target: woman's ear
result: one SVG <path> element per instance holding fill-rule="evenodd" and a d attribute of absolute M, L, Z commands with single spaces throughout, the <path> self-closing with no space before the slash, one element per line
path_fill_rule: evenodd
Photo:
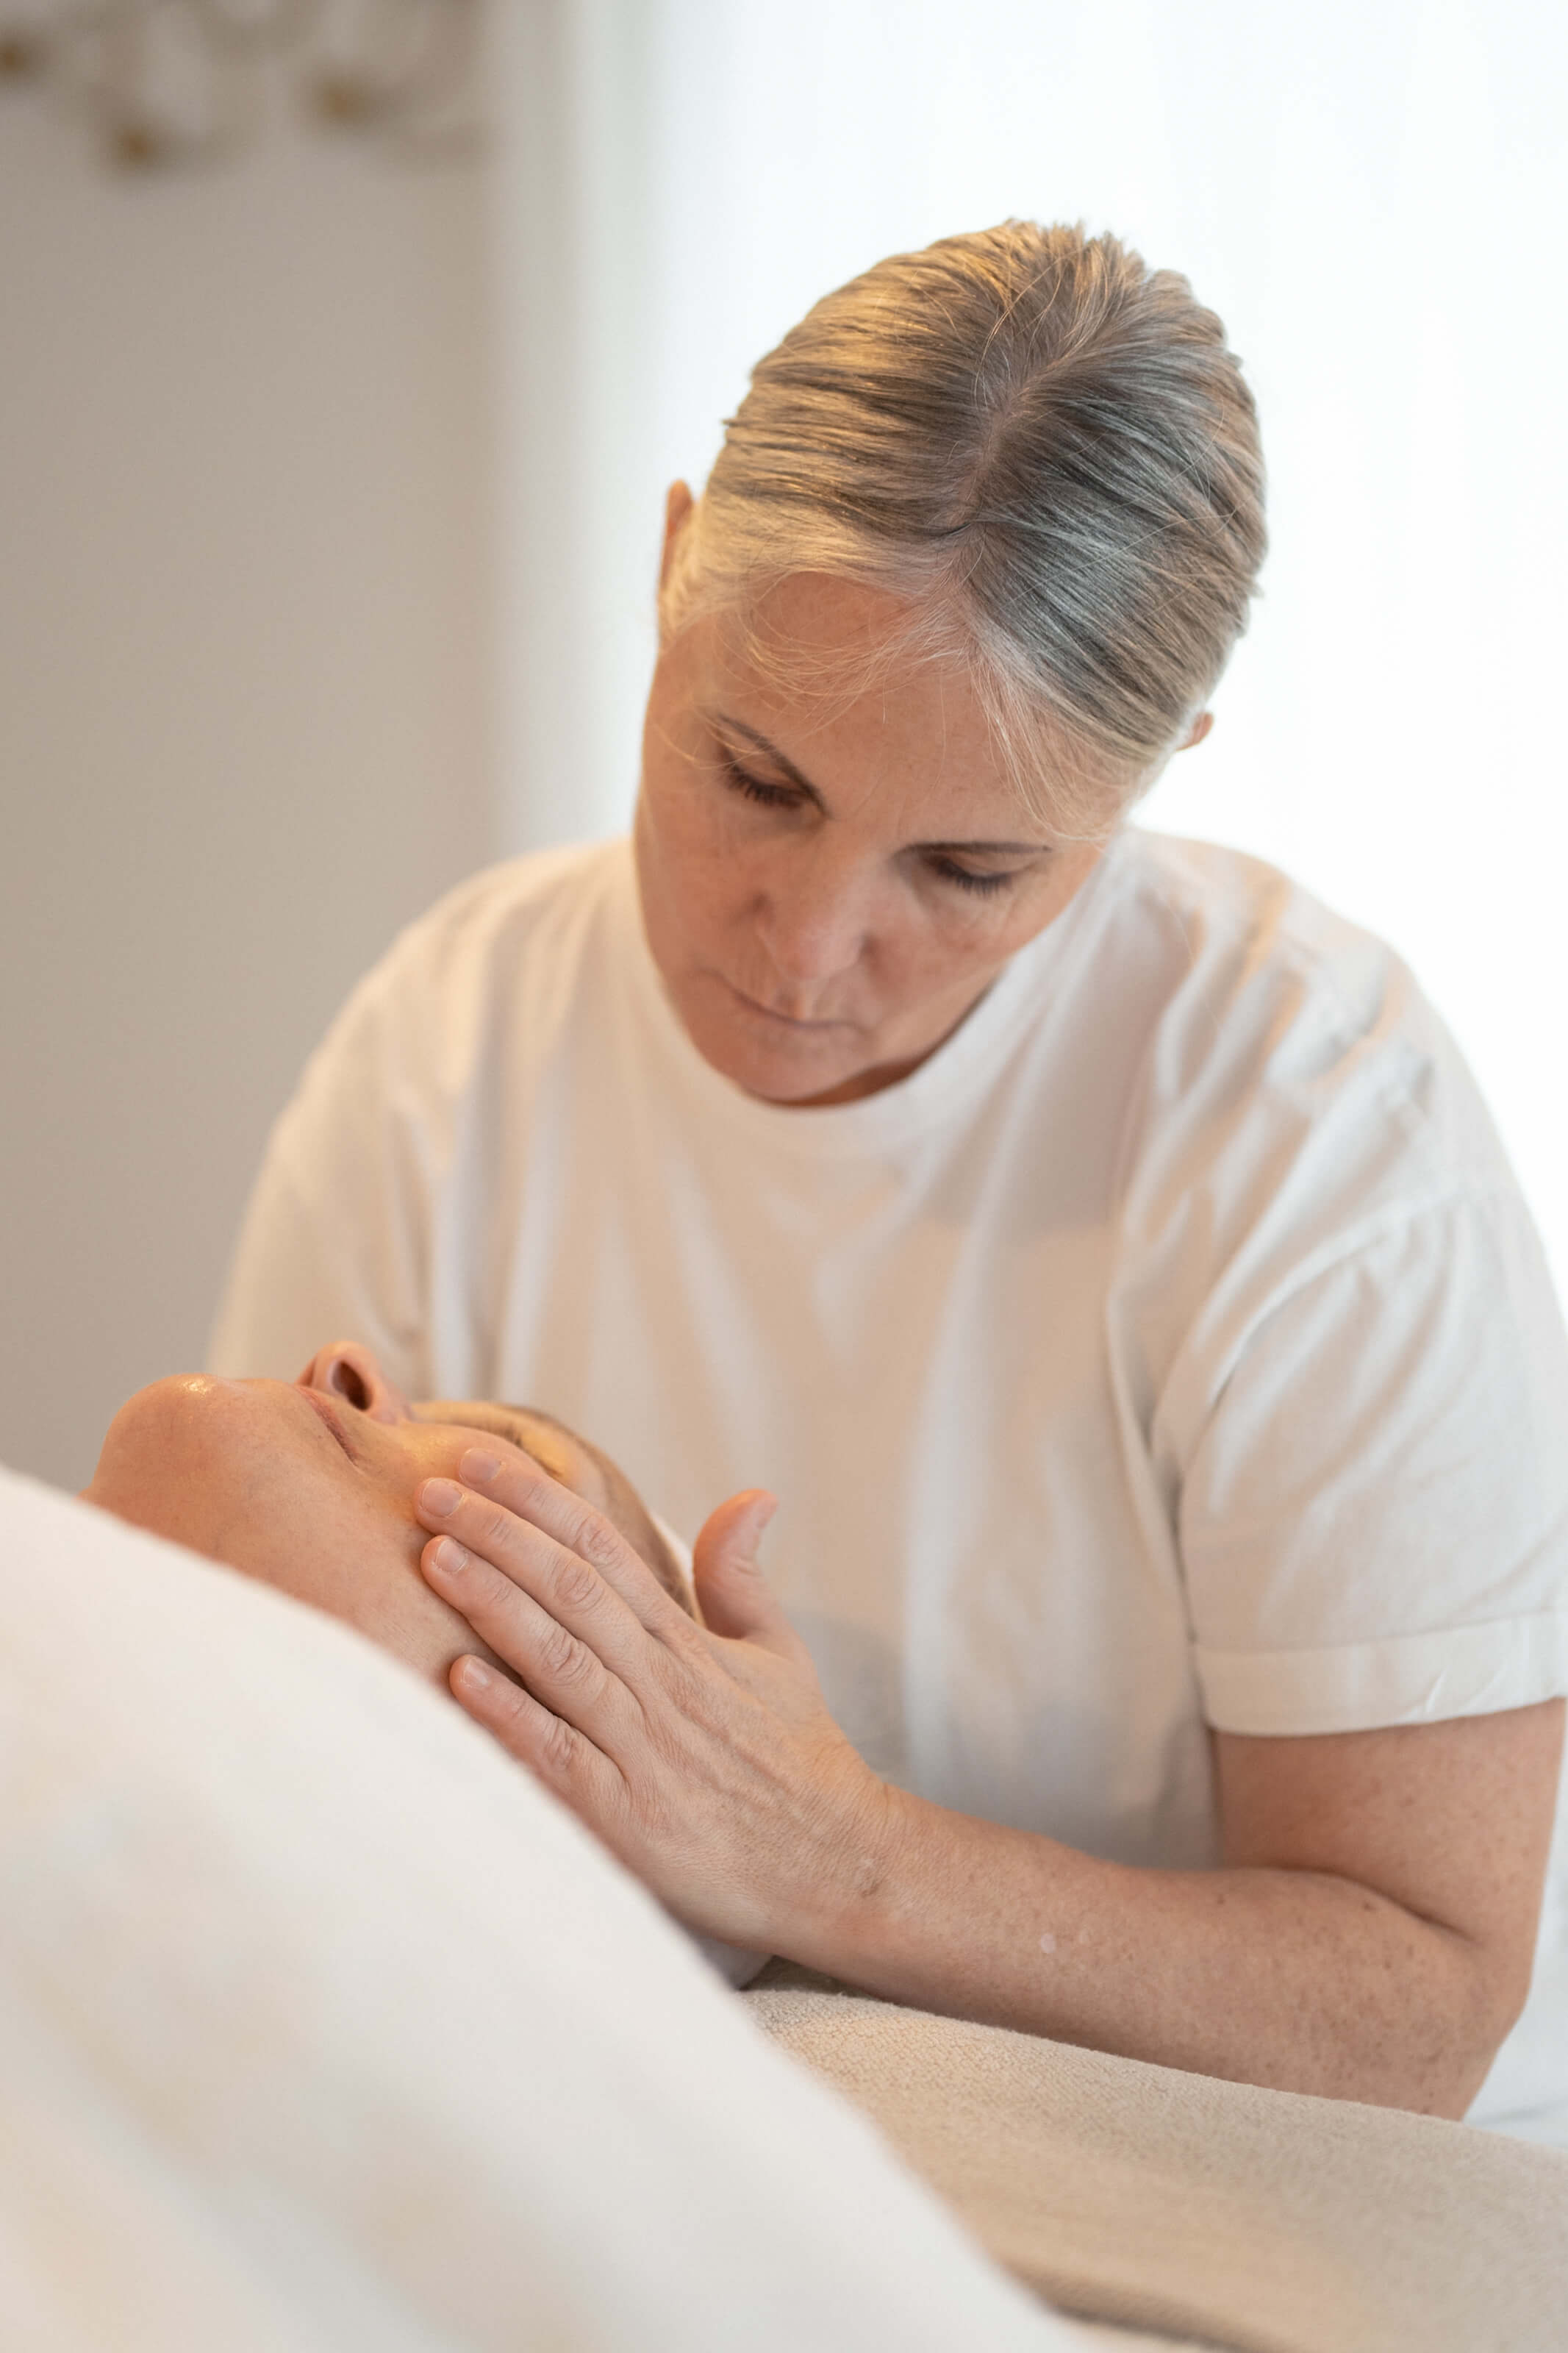
<path fill-rule="evenodd" d="M 1214 713 L 1206 709 L 1197 716 L 1179 749 L 1193 748 L 1203 741 L 1211 731 L 1214 722 Z"/>
<path fill-rule="evenodd" d="M 667 493 L 658 585 L 661 592 L 667 585 L 679 537 L 696 501 L 690 488 L 682 479 L 671 484 Z"/>

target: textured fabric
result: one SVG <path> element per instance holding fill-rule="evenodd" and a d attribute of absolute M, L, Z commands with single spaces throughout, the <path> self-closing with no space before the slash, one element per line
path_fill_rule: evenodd
<path fill-rule="evenodd" d="M 853 2113 L 769 2044 L 645 1894 L 578 1825 L 436 1691 L 327 1618 L 45 1490 L 0 1472 L 0 2344 L 19 2353 L 751 2353 L 975 2347 L 1047 2353 L 1078 2338 L 994 2269 Z"/>
<path fill-rule="evenodd" d="M 762 1483 L 783 1499 L 765 1556 L 775 1588 L 813 1652 L 833 1712 L 876 1770 L 934 1800 L 1133 1865 L 1204 1866 L 1217 1852 L 1208 1726 L 1279 1736 L 1352 1730 L 1525 1705 L 1568 1689 L 1568 1346 L 1535 1236 L 1484 1110 L 1452 1044 L 1394 955 L 1251 860 L 1130 832 L 1063 916 L 1017 955 L 954 1037 L 903 1082 L 856 1103 L 796 1111 L 749 1098 L 702 1061 L 665 998 L 644 943 L 626 845 L 547 855 L 475 879 L 410 931 L 353 998 L 274 1134 L 214 1351 L 217 1370 L 289 1375 L 325 1336 L 357 1336 L 414 1392 L 532 1399 L 591 1433 L 689 1535 L 724 1493 Z M 1558 1846 L 1536 1994 L 1480 2112 L 1554 2111 L 1568 2133 L 1568 1846 Z"/>
<path fill-rule="evenodd" d="M 777 1966 L 744 2001 L 776 2041 L 855 2102 L 1014 2275 L 1068 2309 L 1261 2353 L 1559 2353 L 1568 2338 L 1568 2157 L 1458 2126 L 1370 2107 L 1232 2084 L 845 1995 Z"/>

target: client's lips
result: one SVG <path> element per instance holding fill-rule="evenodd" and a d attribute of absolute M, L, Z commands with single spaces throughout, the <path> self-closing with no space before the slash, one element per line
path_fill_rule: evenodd
<path fill-rule="evenodd" d="M 350 1440 L 344 1422 L 336 1407 L 323 1393 L 313 1388 L 303 1388 L 300 1392 L 307 1405 L 324 1426 L 342 1451 L 352 1460 L 358 1460 L 358 1451 Z"/>

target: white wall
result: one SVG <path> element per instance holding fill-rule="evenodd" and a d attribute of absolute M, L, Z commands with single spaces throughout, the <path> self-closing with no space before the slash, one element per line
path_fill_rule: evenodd
<path fill-rule="evenodd" d="M 1542 0 L 1324 0 L 1307 10 L 1229 0 L 580 0 L 521 13 L 557 34 L 548 56 L 519 40 L 507 70 L 509 119 L 553 125 L 563 187 L 578 192 L 551 287 L 512 273 L 514 318 L 544 314 L 593 374 L 593 404 L 573 399 L 574 372 L 516 385 L 534 430 L 513 452 L 518 509 L 543 476 L 573 559 L 557 575 L 552 628 L 567 666 L 510 633 L 510 822 L 544 834 L 622 822 L 635 785 L 637 719 L 652 649 L 650 588 L 663 485 L 678 472 L 700 480 L 751 363 L 819 293 L 887 252 L 1014 214 L 1114 227 L 1157 263 L 1182 268 L 1224 318 L 1258 392 L 1272 478 L 1273 550 L 1262 607 L 1221 691 L 1210 744 L 1178 762 L 1148 807 L 1149 821 L 1233 841 L 1274 859 L 1405 950 L 1481 1073 L 1564 1279 L 1568 1277 L 1568 1102 L 1558 1029 L 1568 1005 L 1568 814 L 1559 708 L 1568 506 L 1568 317 L 1557 294 L 1568 216 L 1568 14 Z M 540 597 L 539 554 L 511 542 L 517 609 Z M 553 813 L 539 797 L 552 775 L 573 798 Z"/>
<path fill-rule="evenodd" d="M 490 851 L 489 448 L 485 178 L 478 167 L 409 169 L 279 124 L 232 168 L 142 182 L 107 175 L 74 130 L 21 91 L 0 101 L 0 1458 L 65 1483 L 85 1480 L 110 1411 L 145 1379 L 199 1365 L 222 1270 L 267 1127 L 336 1002 L 399 923 Z"/>

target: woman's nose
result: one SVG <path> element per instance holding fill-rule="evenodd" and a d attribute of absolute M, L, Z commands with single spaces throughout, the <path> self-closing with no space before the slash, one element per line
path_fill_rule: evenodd
<path fill-rule="evenodd" d="M 378 1421 L 390 1424 L 410 1419 L 410 1406 L 400 1391 L 386 1378 L 374 1354 L 369 1348 L 351 1341 L 340 1341 L 320 1349 L 300 1374 L 299 1385 L 335 1395 Z"/>
<path fill-rule="evenodd" d="M 780 979 L 799 989 L 818 987 L 852 969 L 861 958 L 870 928 L 870 913 L 864 878 L 848 869 L 804 860 L 797 870 L 776 881 L 757 911 L 755 930 Z"/>

